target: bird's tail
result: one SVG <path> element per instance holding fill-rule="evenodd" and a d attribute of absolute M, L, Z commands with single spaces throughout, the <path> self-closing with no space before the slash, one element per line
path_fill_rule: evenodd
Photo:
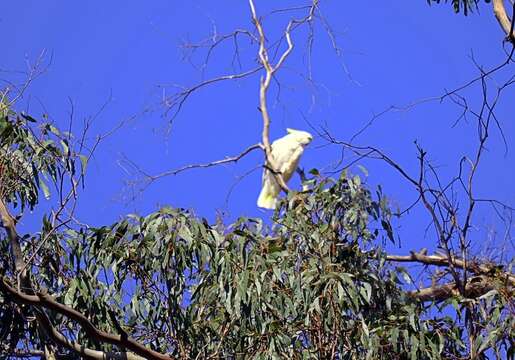
<path fill-rule="evenodd" d="M 262 208 L 271 209 L 275 209 L 277 201 L 277 198 L 265 187 L 263 187 L 258 198 L 257 205 Z"/>

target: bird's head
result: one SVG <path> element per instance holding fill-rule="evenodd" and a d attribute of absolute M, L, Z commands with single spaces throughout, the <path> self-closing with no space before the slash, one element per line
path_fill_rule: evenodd
<path fill-rule="evenodd" d="M 309 133 L 305 131 L 297 130 L 289 128 L 287 128 L 287 133 L 295 138 L 296 141 L 304 147 L 308 145 L 313 139 L 312 135 Z"/>

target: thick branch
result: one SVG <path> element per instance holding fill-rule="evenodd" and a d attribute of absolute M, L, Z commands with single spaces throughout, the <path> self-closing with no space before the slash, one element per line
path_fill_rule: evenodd
<path fill-rule="evenodd" d="M 68 317 L 76 321 L 81 325 L 83 330 L 92 338 L 104 343 L 108 343 L 122 348 L 126 348 L 139 355 L 147 359 L 166 360 L 172 359 L 169 355 L 162 354 L 147 348 L 133 339 L 126 337 L 111 334 L 98 329 L 82 314 L 74 309 L 57 302 L 47 293 L 39 293 L 36 295 L 23 294 L 10 286 L 4 278 L 0 282 L 0 290 L 10 297 L 14 298 L 16 302 L 34 306 L 40 309 L 45 308 L 52 310 Z M 45 316 L 38 320 L 46 329 L 51 331 L 50 335 L 56 340 L 67 347 L 77 350 L 76 346 L 82 347 L 75 343 L 71 342 L 53 328 Z M 91 355 L 93 357 L 98 358 L 97 356 Z M 105 354 L 101 351 L 100 354 Z M 131 358 L 136 360 L 136 357 Z"/>
<path fill-rule="evenodd" d="M 408 295 L 413 298 L 422 301 L 443 301 L 452 297 L 456 297 L 462 295 L 455 282 L 451 282 L 444 285 L 430 287 L 408 292 Z M 476 298 L 485 294 L 489 291 L 495 289 L 492 283 L 486 276 L 472 277 L 464 287 L 464 296 L 468 298 Z"/>
<path fill-rule="evenodd" d="M 0 214 L 2 222 L 2 225 L 6 231 L 9 239 L 15 262 L 15 266 L 18 271 L 22 269 L 24 264 L 23 265 L 22 253 L 20 245 L 18 239 L 18 235 L 16 229 L 16 225 L 15 220 L 10 213 L 4 201 L 0 197 Z"/>
<path fill-rule="evenodd" d="M 501 27 L 505 33 L 508 39 L 511 43 L 515 45 L 515 34 L 513 30 L 513 23 L 514 19 L 510 20 L 507 14 L 504 4 L 503 0 L 493 0 L 493 6 L 494 14 Z M 512 13 L 512 17 L 515 18 L 515 14 Z M 514 7 L 515 10 L 515 4 Z"/>
<path fill-rule="evenodd" d="M 145 358 L 129 352 L 106 352 L 90 349 L 76 342 L 69 340 L 61 333 L 55 329 L 46 315 L 41 312 L 37 316 L 39 324 L 42 326 L 47 336 L 58 344 L 75 352 L 85 358 L 91 358 L 97 360 L 144 360 Z"/>
<path fill-rule="evenodd" d="M 31 286 L 25 268 L 25 263 L 23 259 L 23 255 L 16 228 L 16 221 L 10 213 L 3 199 L 0 197 L 0 214 L 2 225 L 6 231 L 8 236 L 11 249 L 14 261 L 15 269 L 19 280 L 18 282 L 18 286 L 23 285 L 24 290 L 30 290 Z"/>
<path fill-rule="evenodd" d="M 410 255 L 387 255 L 385 260 L 395 262 L 418 262 L 427 265 L 442 266 L 447 267 L 451 265 L 461 268 L 464 268 L 477 275 L 485 275 L 490 274 L 496 270 L 494 266 L 479 263 L 471 260 L 465 261 L 462 259 L 451 256 L 449 262 L 449 257 L 438 255 L 426 255 L 422 252 L 417 253 L 412 251 Z M 515 286 L 515 275 L 509 273 L 503 272 L 501 276 L 507 280 L 511 286 Z"/>

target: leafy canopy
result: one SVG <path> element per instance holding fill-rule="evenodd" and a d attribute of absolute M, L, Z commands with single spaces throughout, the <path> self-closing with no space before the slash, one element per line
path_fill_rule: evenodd
<path fill-rule="evenodd" d="M 26 246 L 25 252 L 36 257 L 31 265 L 34 289 L 45 289 L 59 302 L 80 311 L 99 329 L 111 333 L 124 332 L 152 349 L 181 358 L 279 358 L 346 358 L 429 359 L 458 358 L 468 351 L 456 320 L 419 301 L 404 289 L 402 278 L 410 279 L 405 269 L 388 266 L 381 246 L 386 239 L 394 240 L 388 203 L 380 188 L 374 193 L 357 177 L 344 172 L 336 179 L 320 177 L 316 171 L 312 171 L 313 177 L 304 184 L 311 190 L 290 193 L 275 212 L 272 225 L 265 224 L 261 219 L 241 218 L 231 225 L 211 224 L 184 209 L 163 208 L 147 216 L 131 215 L 111 225 L 97 228 L 76 226 L 58 230 L 46 224 L 39 233 L 26 235 L 27 243 L 40 244 L 36 254 Z M 43 136 L 54 135 L 59 141 L 37 139 L 28 124 L 34 121 L 31 117 L 10 113 L 2 118 L 3 152 L 18 160 L 9 162 L 9 172 L 3 172 L 3 181 L 21 177 L 20 183 L 4 196 L 23 207 L 36 205 L 42 177 L 49 176 L 55 181 L 74 166 L 68 163 L 67 144 L 58 130 L 48 125 L 41 126 Z M 443 304 L 453 304 L 458 312 L 462 306 L 473 306 L 481 310 L 484 334 L 477 343 L 477 349 L 485 349 L 506 341 L 513 333 L 514 320 L 505 314 L 509 296 L 499 291 L 493 291 L 477 300 L 454 298 Z M 26 325 L 12 299 L 0 294 L 0 344 L 6 349 L 14 349 L 27 342 L 36 348 L 46 345 L 33 322 Z M 58 313 L 49 312 L 54 325 L 86 347 L 116 350 L 110 345 L 100 344 L 72 320 Z M 12 274 L 6 239 L 2 239 L 2 274 Z M 25 306 L 26 317 L 40 310 Z"/>

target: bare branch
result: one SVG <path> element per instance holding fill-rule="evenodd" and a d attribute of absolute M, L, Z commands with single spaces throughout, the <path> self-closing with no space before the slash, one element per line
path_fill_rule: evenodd
<path fill-rule="evenodd" d="M 207 168 L 228 163 L 234 162 L 238 162 L 242 158 L 254 150 L 263 148 L 263 144 L 255 144 L 248 147 L 244 151 L 237 155 L 231 157 L 227 157 L 223 159 L 207 163 L 199 164 L 195 164 L 187 165 L 178 169 L 167 171 L 157 175 L 146 175 L 150 181 L 154 181 L 160 178 L 172 175 L 176 175 L 181 172 L 193 169 L 200 168 Z"/>
<path fill-rule="evenodd" d="M 22 85 L 18 86 L 11 83 L 11 84 L 17 93 L 9 102 L 7 106 L 11 107 L 21 99 L 26 91 L 34 80 L 45 72 L 46 72 L 52 61 L 52 56 L 46 65 L 43 67 L 43 62 L 45 58 L 46 54 L 46 50 L 43 50 L 35 60 L 34 64 L 30 64 L 28 60 L 27 63 L 28 71 L 26 74 L 26 79 Z M 7 88 L 7 92 L 11 89 Z"/>
<path fill-rule="evenodd" d="M 451 90 L 445 90 L 445 92 L 440 95 L 432 96 L 415 100 L 405 105 L 391 105 L 377 113 L 373 113 L 372 116 L 362 128 L 361 128 L 350 138 L 349 143 L 351 143 L 366 130 L 373 125 L 374 122 L 385 115 L 391 112 L 407 112 L 420 105 L 437 101 L 442 103 L 445 99 L 449 98 L 455 103 L 467 109 L 466 102 L 463 104 L 465 100 L 464 98 L 458 95 L 459 92 L 484 79 L 489 77 L 513 62 L 513 56 L 515 53 L 515 46 L 514 46 L 503 62 L 486 71 L 482 70 L 480 75 L 475 77 L 459 86 Z M 458 119 L 453 125 L 453 126 L 464 116 L 463 112 Z M 510 81 L 505 84 L 510 86 L 511 82 Z"/>
<path fill-rule="evenodd" d="M 275 66 L 271 64 L 266 46 L 266 38 L 262 24 L 260 19 L 258 18 L 253 0 L 249 0 L 249 3 L 253 22 L 259 34 L 259 48 L 258 53 L 259 59 L 265 70 L 265 75 L 260 78 L 260 90 L 259 94 L 260 104 L 260 110 L 262 115 L 263 121 L 262 141 L 264 148 L 266 161 L 265 162 L 265 167 L 272 169 L 278 184 L 284 192 L 288 192 L 289 189 L 285 182 L 273 157 L 269 134 L 271 121 L 267 105 L 267 93 L 272 79 L 276 71 L 281 68 L 285 61 L 292 51 L 294 46 L 291 37 L 291 32 L 295 26 L 303 23 L 310 22 L 318 5 L 318 1 L 314 0 L 310 8 L 309 14 L 304 18 L 300 20 L 290 20 L 285 30 L 284 34 L 287 44 L 287 49 L 281 55 Z"/>
<path fill-rule="evenodd" d="M 228 80 L 232 80 L 244 78 L 256 73 L 264 67 L 260 66 L 254 68 L 247 71 L 235 74 L 225 75 L 209 79 L 201 82 L 191 87 L 185 89 L 171 96 L 163 95 L 163 102 L 168 109 L 165 113 L 166 114 L 173 110 L 171 116 L 173 120 L 181 110 L 184 104 L 191 94 L 199 89 L 211 84 Z"/>

